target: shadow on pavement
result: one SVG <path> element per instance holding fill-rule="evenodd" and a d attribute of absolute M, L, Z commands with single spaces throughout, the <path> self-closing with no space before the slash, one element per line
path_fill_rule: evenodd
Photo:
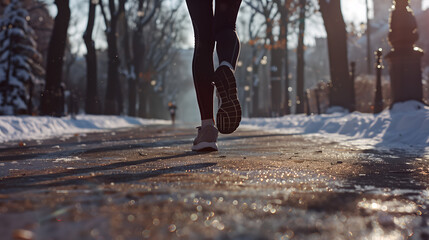
<path fill-rule="evenodd" d="M 123 150 L 138 149 L 148 148 L 155 147 L 168 147 L 188 144 L 190 149 L 194 135 L 187 140 L 178 140 L 164 141 L 156 143 L 129 144 L 110 146 L 85 150 L 86 153 L 92 153 L 103 152 Z M 272 137 L 283 136 L 287 136 L 287 134 L 265 134 L 261 135 L 248 135 L 242 136 L 222 137 L 218 140 L 222 142 L 228 141 L 232 141 L 242 139 L 267 138 Z"/>
<path fill-rule="evenodd" d="M 363 199 L 367 199 L 394 200 L 417 201 L 415 197 L 419 197 L 422 190 L 428 189 L 429 185 L 427 168 L 429 163 L 425 159 L 425 146 L 410 146 L 410 149 L 404 148 L 400 149 L 391 147 L 392 143 L 391 136 L 398 132 L 394 129 L 395 123 L 393 121 L 386 131 L 382 141 L 371 149 L 362 150 L 358 155 L 358 161 L 352 165 L 356 166 L 353 170 L 355 173 L 343 179 L 343 189 L 353 190 L 345 193 L 340 192 L 336 192 L 324 199 L 320 199 L 314 208 L 325 207 L 331 205 L 335 211 L 347 209 L 356 210 L 357 203 Z M 415 202 L 424 216 L 429 212 L 428 206 L 418 205 L 422 202 Z M 337 202 L 337 206 L 331 204 Z"/>
<path fill-rule="evenodd" d="M 280 134 L 269 134 L 251 135 L 245 135 L 239 136 L 241 135 L 230 136 L 226 136 L 224 135 L 220 137 L 219 138 L 220 141 L 230 141 L 244 139 L 261 138 L 279 137 L 284 136 L 288 136 L 297 135 L 299 134 L 282 134 L 278 133 Z"/>
<path fill-rule="evenodd" d="M 71 148 L 75 147 L 79 145 L 91 145 L 100 144 L 100 140 L 75 141 L 71 140 L 73 142 L 66 142 L 60 143 L 56 142 L 52 143 L 55 139 L 46 140 L 47 143 L 42 144 L 25 146 L 21 147 L 14 147 L 0 148 L 0 161 L 5 161 L 24 160 L 31 159 L 46 153 L 37 153 L 14 155 L 4 155 L 9 152 L 13 152 L 15 151 L 21 153 L 30 150 L 41 150 L 50 149 L 55 146 L 60 146 L 60 148 Z M 124 137 L 119 139 L 115 139 L 114 142 L 128 141 L 133 140 L 144 140 L 153 139 L 153 136 L 141 137 L 133 139 L 124 136 Z M 121 145 L 124 150 L 128 148 L 125 146 L 137 147 L 144 144 L 127 144 Z M 167 138 L 171 138 L 171 136 L 157 136 L 158 139 Z M 62 151 L 54 151 L 60 154 Z M 83 148 L 82 151 L 86 151 Z M 18 143 L 15 144 L 18 145 Z"/>
<path fill-rule="evenodd" d="M 132 174 L 115 174 L 109 173 L 101 175 L 84 178 L 73 179 L 43 184 L 36 184 L 39 182 L 50 181 L 54 181 L 64 177 L 89 173 L 93 173 L 105 171 L 129 166 L 143 164 L 156 161 L 179 158 L 197 154 L 199 153 L 188 152 L 186 153 L 170 156 L 152 158 L 139 160 L 113 163 L 101 166 L 68 170 L 63 172 L 48 174 L 6 178 L 0 181 L 0 192 L 8 193 L 13 192 L 23 191 L 27 189 L 32 189 L 58 186 L 75 185 L 84 184 L 92 180 L 108 182 L 123 182 L 134 181 L 157 176 L 164 174 L 175 172 L 179 172 L 209 167 L 216 165 L 216 163 L 206 163 L 192 164 L 172 167 L 140 173 Z"/>
<path fill-rule="evenodd" d="M 155 143 L 153 142 L 131 143 L 124 144 L 114 145 L 99 147 L 77 149 L 85 153 L 90 153 L 107 152 L 124 150 L 141 149 L 155 147 L 168 147 L 182 145 L 189 145 L 190 149 L 194 136 L 189 135 L 189 137 L 185 136 L 189 140 L 183 140 L 179 139 L 173 140 L 161 140 Z M 62 152 L 69 152 L 71 147 L 76 146 L 83 144 L 87 145 L 100 143 L 100 141 L 85 141 L 81 142 L 77 142 L 71 143 L 42 145 L 33 147 L 38 148 L 46 148 L 48 149 L 53 146 L 58 145 L 63 148 L 68 148 L 64 150 L 54 151 L 55 155 L 62 156 Z M 260 135 L 229 136 L 224 136 L 220 137 L 219 141 L 223 142 L 244 139 L 267 138 L 271 137 L 288 136 L 293 134 L 262 134 Z M 15 161 L 32 159 L 44 154 L 49 154 L 49 152 L 45 153 L 38 153 L 7 155 L 0 156 L 0 161 Z M 0 149 L 0 153 L 4 153 L 8 150 L 15 150 L 20 152 L 20 153 L 28 149 L 28 147 L 22 147 L 20 148 L 16 148 Z M 113 142 L 129 141 L 129 138 L 124 138 L 122 139 L 112 139 L 112 143 Z M 145 138 L 132 139 L 130 140 L 149 139 L 153 139 L 153 137 L 143 137 Z M 166 136 L 165 138 L 172 138 L 172 136 Z"/>
<path fill-rule="evenodd" d="M 398 189 L 421 190 L 426 189 L 428 182 L 424 182 L 419 177 L 420 173 L 418 169 L 419 161 L 424 155 L 416 154 L 410 154 L 402 150 L 394 149 L 387 152 L 382 150 L 373 149 L 361 151 L 365 156 L 360 159 L 360 165 L 363 169 L 362 176 L 348 179 L 348 181 L 356 185 L 375 186 L 373 187 L 393 190 Z"/>
<path fill-rule="evenodd" d="M 393 118 L 385 132 L 380 143 L 376 144 L 374 148 L 362 151 L 363 155 L 359 164 L 363 167 L 365 177 L 360 177 L 349 179 L 350 181 L 360 185 L 371 185 L 380 188 L 384 188 L 393 190 L 398 189 L 412 189 L 417 190 L 424 189 L 428 186 L 429 182 L 420 177 L 419 166 L 423 167 L 424 164 L 423 159 L 425 155 L 425 146 L 409 146 L 409 148 L 401 148 L 401 149 L 392 147 L 392 139 L 401 139 L 402 137 L 399 130 L 405 127 L 412 128 L 412 125 L 406 126 L 401 126 L 405 123 L 399 122 L 397 118 Z"/>

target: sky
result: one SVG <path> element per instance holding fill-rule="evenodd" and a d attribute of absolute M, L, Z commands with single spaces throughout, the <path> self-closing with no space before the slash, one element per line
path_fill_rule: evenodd
<path fill-rule="evenodd" d="M 342 7 L 343 15 L 345 19 L 345 21 L 349 22 L 352 21 L 357 22 L 357 23 L 365 21 L 366 17 L 365 0 L 342 0 Z M 372 3 L 371 6 L 372 8 Z"/>
<path fill-rule="evenodd" d="M 346 22 L 355 21 L 353 22 L 359 23 L 365 21 L 366 17 L 365 2 L 367 0 L 341 0 L 343 15 L 345 19 Z M 422 8 L 425 9 L 429 8 L 429 0 L 423 0 L 423 4 Z M 370 8 L 372 8 L 372 2 L 371 0 L 367 1 L 369 2 Z M 372 13 L 370 11 L 370 17 Z M 373 0 L 376 1 L 378 0 Z"/>
<path fill-rule="evenodd" d="M 346 22 L 354 22 L 354 24 L 358 26 L 361 23 L 366 21 L 366 0 L 341 0 L 343 16 Z M 314 41 L 314 37 L 320 37 L 326 35 L 320 14 L 312 19 L 310 19 L 307 25 L 306 34 L 308 36 L 306 39 L 306 44 L 312 45 Z M 193 47 L 193 39 L 191 36 L 185 46 L 186 47 Z M 429 0 L 423 0 L 423 9 L 429 8 Z M 370 11 L 369 12 L 371 18 L 373 14 L 372 11 L 372 0 L 368 0 L 369 4 Z M 239 34 L 240 36 L 240 31 L 238 28 Z"/>
<path fill-rule="evenodd" d="M 75 16 L 72 20 L 74 20 L 69 29 L 69 33 L 74 35 L 71 42 L 79 43 L 73 48 L 73 51 L 83 54 L 86 52 L 81 36 L 86 28 L 86 16 L 82 18 L 82 14 L 87 11 L 87 1 L 81 0 L 75 0 L 71 1 L 72 15 Z M 362 22 L 366 21 L 366 17 L 365 0 L 341 0 L 343 15 L 346 22 L 353 22 L 357 25 Z M 311 22 L 306 26 L 313 26 L 313 28 L 307 27 L 306 36 L 307 34 L 306 44 L 312 44 L 314 37 L 320 37 L 325 35 L 323 25 L 320 17 L 310 20 Z M 94 36 L 96 40 L 96 48 L 103 48 L 107 47 L 104 35 L 104 23 L 100 21 L 96 23 Z M 189 37 L 187 42 L 182 46 L 185 48 L 189 48 L 193 47 L 193 37 Z M 429 0 L 423 0 L 423 9 L 429 8 Z M 55 6 L 51 6 L 51 12 L 55 15 L 56 13 Z M 369 0 L 370 8 L 372 8 L 372 1 Z M 186 7 L 183 3 L 183 11 L 186 11 Z M 190 35 L 192 36 L 192 29 L 189 28 Z M 79 8 L 79 12 L 75 10 Z M 372 14 L 370 9 L 370 11 L 370 17 Z"/>

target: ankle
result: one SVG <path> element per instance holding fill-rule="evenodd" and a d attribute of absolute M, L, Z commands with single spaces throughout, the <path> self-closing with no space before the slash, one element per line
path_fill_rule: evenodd
<path fill-rule="evenodd" d="M 220 67 L 221 66 L 225 66 L 231 69 L 232 72 L 235 72 L 235 70 L 231 63 L 230 63 L 226 61 L 222 61 L 219 66 Z"/>
<path fill-rule="evenodd" d="M 201 121 L 201 126 L 203 127 L 209 125 L 214 126 L 214 120 L 212 119 L 205 119 Z"/>

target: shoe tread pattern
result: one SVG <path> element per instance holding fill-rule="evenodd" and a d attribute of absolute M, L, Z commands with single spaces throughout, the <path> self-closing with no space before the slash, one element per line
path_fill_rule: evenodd
<path fill-rule="evenodd" d="M 237 89 L 236 80 L 231 70 L 228 67 L 222 66 L 216 70 L 214 82 L 218 92 L 221 99 L 221 104 L 217 113 L 216 120 L 216 124 L 219 132 L 225 134 L 229 134 L 235 131 L 238 127 L 241 120 L 241 115 L 242 113 L 240 104 L 237 95 Z"/>

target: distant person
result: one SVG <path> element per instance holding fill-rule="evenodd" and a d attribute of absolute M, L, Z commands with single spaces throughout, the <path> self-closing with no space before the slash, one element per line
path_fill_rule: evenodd
<path fill-rule="evenodd" d="M 236 21 L 241 2 L 241 0 L 215 0 L 215 10 L 213 14 L 213 0 L 186 0 L 187 5 L 193 25 L 195 38 L 195 47 L 192 66 L 194 84 L 196 91 L 197 99 L 201 117 L 201 125 L 198 129 L 198 134 L 193 143 L 192 151 L 218 151 L 217 144 L 218 132 L 225 134 L 230 134 L 236 130 L 241 120 L 241 107 L 237 96 L 236 81 L 234 75 L 236 64 L 240 49 L 240 45 L 236 31 Z M 213 99 L 214 87 L 216 87 L 219 106 L 216 118 L 216 123 L 217 129 L 214 125 L 213 108 Z M 219 66 L 214 72 L 213 55 L 215 43 L 219 62 Z"/>
<path fill-rule="evenodd" d="M 78 97 L 74 91 L 70 91 L 69 102 L 69 113 L 72 119 L 76 119 L 76 115 L 78 114 L 79 104 L 79 102 Z"/>
<path fill-rule="evenodd" d="M 172 123 L 173 126 L 175 123 L 175 119 L 176 111 L 177 107 L 174 102 L 169 102 L 168 105 L 169 112 L 171 117 Z"/>

